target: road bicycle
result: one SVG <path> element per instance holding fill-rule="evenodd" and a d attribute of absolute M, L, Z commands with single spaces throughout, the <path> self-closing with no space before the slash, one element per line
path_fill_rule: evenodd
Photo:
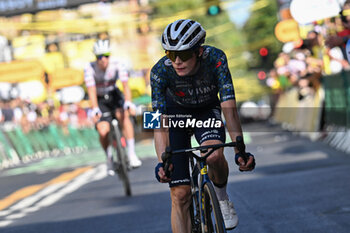
<path fill-rule="evenodd" d="M 125 195 L 130 196 L 132 195 L 131 186 L 129 178 L 128 172 L 131 168 L 128 156 L 126 152 L 126 140 L 121 131 L 118 120 L 115 117 L 115 116 L 109 112 L 106 112 L 101 115 L 108 118 L 113 115 L 113 119 L 109 122 L 111 127 L 110 126 L 110 131 L 108 137 L 109 143 L 109 147 L 112 147 L 112 150 L 108 150 L 113 152 L 113 168 L 122 182 L 124 187 Z"/>
<path fill-rule="evenodd" d="M 192 233 L 222 233 L 226 232 L 224 221 L 218 200 L 212 183 L 209 178 L 206 160 L 215 150 L 225 147 L 237 147 L 239 153 L 243 155 L 243 159 L 246 160 L 245 153 L 245 147 L 242 136 L 238 136 L 235 142 L 195 147 L 187 149 L 173 150 L 169 147 L 167 147 L 165 153 L 162 154 L 162 158 L 167 178 L 172 174 L 169 170 L 172 158 L 176 154 L 185 153 L 189 156 L 191 183 L 191 200 L 190 212 L 192 228 Z M 206 154 L 199 156 L 192 152 L 199 151 Z"/>

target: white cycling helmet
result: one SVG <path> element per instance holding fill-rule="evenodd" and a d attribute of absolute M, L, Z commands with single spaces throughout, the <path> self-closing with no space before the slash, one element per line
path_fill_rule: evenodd
<path fill-rule="evenodd" d="M 164 50 L 177 51 L 187 50 L 200 45 L 204 43 L 206 32 L 203 28 L 198 22 L 189 19 L 183 20 L 185 19 L 181 19 L 169 24 L 165 29 L 162 35 L 162 46 Z"/>
<path fill-rule="evenodd" d="M 93 51 L 95 55 L 100 55 L 108 53 L 110 53 L 110 44 L 109 40 L 100 40 L 96 41 L 93 47 Z"/>

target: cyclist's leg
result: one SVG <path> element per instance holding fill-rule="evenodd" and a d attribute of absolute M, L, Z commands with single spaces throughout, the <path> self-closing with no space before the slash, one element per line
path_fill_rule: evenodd
<path fill-rule="evenodd" d="M 215 121 L 221 122 L 218 127 L 214 127 L 218 124 L 210 124 L 210 127 L 195 128 L 195 136 L 197 141 L 201 146 L 217 144 L 224 143 L 226 138 L 226 134 L 224 126 L 222 122 L 220 109 L 214 107 L 203 111 L 197 111 L 194 116 L 194 117 L 199 120 L 205 121 L 209 119 L 215 119 Z M 208 157 L 207 162 L 209 169 L 208 174 L 212 182 L 218 186 L 225 185 L 227 181 L 229 171 L 228 164 L 223 153 L 223 148 L 219 148 L 221 149 L 216 150 L 213 154 Z"/>
<path fill-rule="evenodd" d="M 100 119 L 96 124 L 96 128 L 99 134 L 99 137 L 101 145 L 105 152 L 107 160 L 107 166 L 108 174 L 110 175 L 114 175 L 113 157 L 113 153 L 111 149 L 111 147 L 109 147 L 109 141 L 110 123 L 112 119 L 112 116 L 104 116 L 102 115 Z M 110 108 L 109 103 L 109 98 L 108 100 L 104 99 L 98 99 L 98 104 L 102 114 L 108 112 L 113 112 L 113 109 Z"/>
<path fill-rule="evenodd" d="M 191 232 L 191 221 L 189 208 L 191 203 L 191 194 L 190 183 L 189 164 L 188 157 L 184 154 L 180 154 L 173 157 L 172 161 L 174 169 L 173 169 L 171 177 L 171 181 L 169 184 L 171 192 L 171 199 L 172 203 L 171 214 L 171 223 L 173 232 Z M 170 144 L 172 149 L 189 148 L 190 146 L 188 137 L 186 132 L 175 132 L 171 128 L 169 131 L 169 138 Z"/>
<path fill-rule="evenodd" d="M 190 176 L 189 169 L 189 160 L 187 154 L 179 154 L 172 157 L 173 170 L 171 176 L 171 181 L 169 184 L 171 192 L 171 199 L 172 203 L 171 214 L 171 223 L 173 232 L 191 232 L 191 220 L 190 213 L 189 209 L 192 201 L 191 196 Z M 190 137 L 186 129 L 178 129 L 169 128 L 169 141 L 170 145 L 173 150 L 179 149 L 190 148 Z M 168 114 L 172 114 L 171 112 Z"/>
<path fill-rule="evenodd" d="M 112 117 L 110 116 L 101 116 L 101 117 L 95 126 L 99 134 L 99 139 L 102 147 L 106 152 L 107 155 L 107 148 L 109 143 L 108 139 L 108 135 L 110 130 L 110 123 L 109 123 L 112 119 Z M 102 114 L 107 112 L 111 112 L 112 110 L 109 105 L 107 100 L 100 98 L 102 99 L 98 99 L 98 104 Z"/>
<path fill-rule="evenodd" d="M 232 229 L 236 227 L 238 223 L 238 218 L 232 202 L 230 201 L 226 190 L 229 171 L 228 163 L 225 158 L 223 152 L 222 148 L 215 151 L 207 160 L 208 166 L 209 166 L 208 173 L 209 176 L 214 185 L 215 192 L 219 201 L 225 224 L 226 229 Z M 225 129 L 222 123 L 221 127 L 215 128 L 196 128 L 195 133 L 196 138 L 200 145 L 207 145 L 225 143 Z M 197 116 L 198 118 L 203 115 L 202 120 L 205 120 L 210 118 L 214 118 L 221 121 L 221 117 L 220 110 L 218 113 L 218 109 L 213 109 L 204 113 L 200 113 L 200 116 Z"/>
<path fill-rule="evenodd" d="M 212 182 L 217 186 L 221 186 L 226 184 L 228 179 L 229 169 L 228 164 L 223 153 L 223 148 L 221 148 L 212 153 L 208 159 L 207 158 L 207 163 L 209 167 L 208 174 Z M 202 146 L 218 144 L 223 143 L 222 141 L 218 140 L 206 140 L 200 145 Z"/>
<path fill-rule="evenodd" d="M 121 122 L 122 130 L 124 137 L 125 135 L 128 151 L 128 155 L 131 167 L 138 167 L 142 165 L 142 163 L 137 156 L 135 150 L 134 128 L 132 123 L 130 119 L 128 111 L 124 111 L 123 108 L 124 103 L 124 99 L 120 91 L 116 90 L 114 98 L 115 98 L 114 104 L 115 102 L 115 110 L 116 116 L 119 122 Z"/>
<path fill-rule="evenodd" d="M 129 113 L 121 108 L 117 108 L 116 111 L 116 116 L 119 122 L 123 123 L 122 124 L 121 126 L 122 126 L 123 135 L 125 136 L 127 140 L 131 140 L 130 139 L 134 140 L 134 128 L 129 116 Z M 134 153 L 134 150 L 133 151 Z"/>
<path fill-rule="evenodd" d="M 99 121 L 98 123 L 97 121 L 96 127 L 97 131 L 98 131 L 100 143 L 103 149 L 106 151 L 109 144 L 108 138 L 108 134 L 110 130 L 110 126 L 109 122 L 105 121 Z"/>
<path fill-rule="evenodd" d="M 174 233 L 181 232 L 191 232 L 191 221 L 189 209 L 191 202 L 191 190 L 190 185 L 181 185 L 173 187 L 170 189 L 171 195 L 172 204 L 171 213 L 171 222 L 172 230 Z"/>

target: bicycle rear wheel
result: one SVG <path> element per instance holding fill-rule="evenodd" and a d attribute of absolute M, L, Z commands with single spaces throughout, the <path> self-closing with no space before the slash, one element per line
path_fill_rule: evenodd
<path fill-rule="evenodd" d="M 222 233 L 226 232 L 223 217 L 220 209 L 218 200 L 212 184 L 210 183 L 205 183 L 204 186 L 203 192 L 204 204 L 203 202 L 204 208 L 203 207 L 204 217 L 204 232 L 207 233 Z"/>
<path fill-rule="evenodd" d="M 114 128 L 114 131 L 116 139 L 116 150 L 118 166 L 117 165 L 116 172 L 118 173 L 119 177 L 123 183 L 124 188 L 126 197 L 127 196 L 131 196 L 132 194 L 131 190 L 131 186 L 128 174 L 128 159 L 125 148 L 122 144 L 121 140 L 122 140 L 121 132 L 120 131 L 118 126 L 113 124 Z"/>

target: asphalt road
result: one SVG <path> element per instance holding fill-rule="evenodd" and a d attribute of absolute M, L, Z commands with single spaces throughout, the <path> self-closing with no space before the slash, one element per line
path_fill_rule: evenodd
<path fill-rule="evenodd" d="M 349 233 L 350 226 L 350 156 L 337 151 L 320 142 L 313 142 L 306 138 L 298 136 L 275 127 L 259 124 L 244 126 L 250 142 L 246 149 L 256 155 L 257 166 L 254 172 L 241 173 L 233 163 L 232 148 L 225 152 L 230 165 L 230 171 L 228 191 L 238 213 L 240 224 L 231 232 L 248 233 L 302 233 Z M 87 160 L 74 166 L 58 167 L 54 169 L 31 171 L 14 175 L 9 172 L 1 172 L 0 177 L 0 232 L 50 233 L 107 233 L 111 232 L 144 233 L 164 233 L 171 232 L 170 223 L 170 199 L 167 185 L 157 183 L 154 177 L 154 168 L 156 160 L 152 151 L 148 156 L 142 156 L 143 166 L 131 172 L 133 197 L 125 197 L 120 181 L 115 177 L 107 177 L 104 163 L 98 162 L 104 160 Z"/>

